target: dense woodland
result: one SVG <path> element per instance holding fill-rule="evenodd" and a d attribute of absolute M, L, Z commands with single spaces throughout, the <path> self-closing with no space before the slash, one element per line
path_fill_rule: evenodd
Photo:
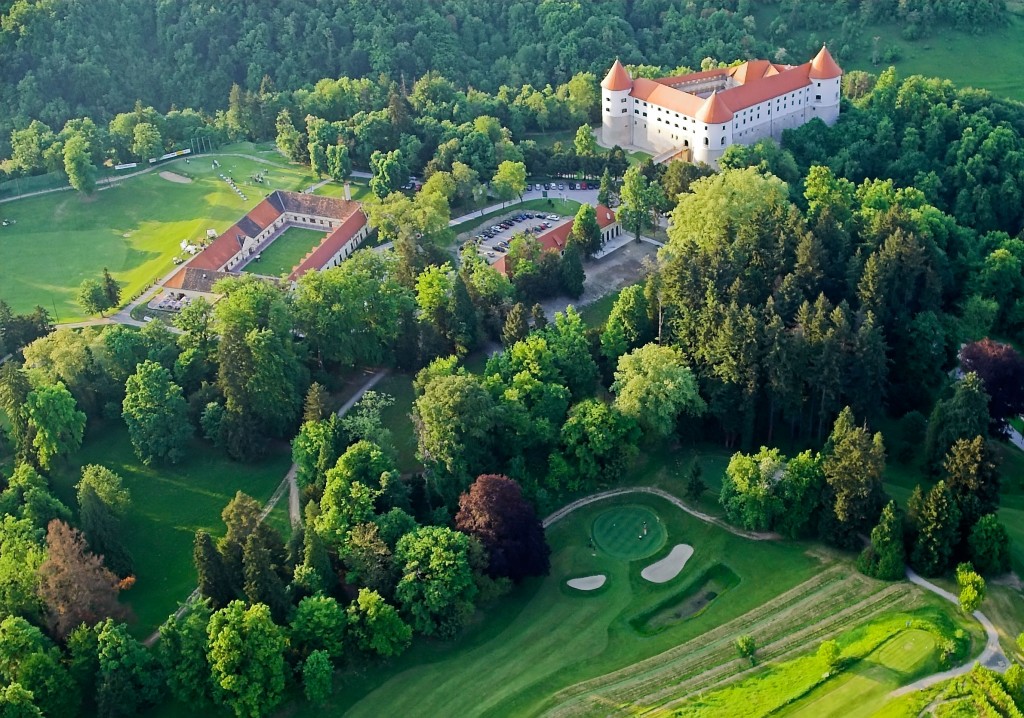
<path fill-rule="evenodd" d="M 597 0 L 485 3 L 458 0 L 378 3 L 301 0 L 221 3 L 130 0 L 4 0 L 0 5 L 0 108 L 0 158 L 9 156 L 9 133 L 36 120 L 58 133 L 70 119 L 87 117 L 100 127 L 139 103 L 163 114 L 176 109 L 175 121 L 190 123 L 192 110 L 224 125 L 231 89 L 262 96 L 308 88 L 324 77 L 368 78 L 381 87 L 392 81 L 405 90 L 426 73 L 437 72 L 461 86 L 497 93 L 501 87 L 556 87 L 582 71 L 602 76 L 616 55 L 635 65 L 699 68 L 705 61 L 756 57 L 795 62 L 807 61 L 826 40 L 840 63 L 853 52 L 866 52 L 872 42 L 863 24 L 883 19 L 897 21 L 907 37 L 925 36 L 940 24 L 978 31 L 1006 21 L 1005 0 L 912 0 L 821 0 L 815 1 L 679 0 Z"/>
<path fill-rule="evenodd" d="M 906 562 L 929 575 L 942 575 L 964 560 L 990 576 L 1008 569 L 1008 538 L 997 518 L 1000 478 L 993 445 L 1024 406 L 1024 361 L 1012 347 L 986 337 L 1024 338 L 1023 106 L 936 80 L 848 73 L 842 117 L 834 129 L 815 121 L 773 143 L 729 149 L 721 172 L 686 164 L 628 166 L 622 151 L 598 151 L 587 132 L 544 151 L 522 133 L 584 126 L 597 109 L 597 80 L 614 45 L 628 61 L 668 65 L 777 53 L 753 39 L 749 4 L 680 8 L 671 3 L 387 6 L 354 3 L 321 16 L 305 7 L 122 5 L 17 2 L 1 4 L 0 53 L 7 57 L 0 96 L 17 110 L 8 174 L 64 169 L 75 184 L 105 162 L 141 159 L 194 137 L 274 139 L 284 154 L 341 179 L 357 164 L 373 170 L 367 216 L 394 253 L 364 252 L 289 289 L 248 277 L 224 280 L 217 305 L 196 301 L 178 315 L 176 335 L 161 324 L 54 331 L 44 310 L 16 317 L 0 302 L 0 348 L 16 355 L 0 369 L 0 401 L 13 468 L 0 493 L 0 706 L 19 715 L 129 715 L 170 695 L 190 705 L 220 704 L 240 716 L 265 714 L 296 684 L 314 703 L 330 692 L 333 670 L 368 665 L 403 652 L 415 636 L 455 638 L 476 609 L 549 565 L 538 517 L 568 495 L 608 486 L 627 475 L 639 450 L 712 440 L 734 451 L 719 498 L 727 517 L 740 526 L 857 549 L 871 535 L 859 567 L 880 578 L 898 579 Z M 133 583 L 131 549 L 118 529 L 132 498 L 118 475 L 99 465 L 84 468 L 73 508 L 53 496 L 46 474 L 81 446 L 86 428 L 122 421 L 144 464 L 180 461 L 196 440 L 239 461 L 257 461 L 274 441 L 291 441 L 306 520 L 289 540 L 259 521 L 259 503 L 241 493 L 225 508 L 223 537 L 197 533 L 194 558 L 203 602 L 165 625 L 154 650 L 128 636 L 120 593 Z M 511 280 L 495 272 L 470 250 L 453 262 L 448 219 L 486 183 L 498 198 L 514 199 L 529 173 L 602 175 L 601 199 L 617 193 L 623 225 L 638 234 L 661 213 L 673 212 L 668 244 L 637 284 L 620 293 L 603 328 L 588 329 L 573 308 L 547 318 L 536 300 L 558 293 L 580 295 L 586 258 L 600 243 L 593 210 L 580 209 L 563 258 L 518 237 L 510 254 Z M 343 420 L 331 414 L 327 393 L 342 372 L 361 366 L 393 366 L 416 375 L 413 414 L 422 474 L 400 476 L 391 434 L 380 418 L 388 397 L 370 394 Z M 1000 4 L 862 2 L 799 5 L 849 19 L 824 25 L 839 35 L 876 14 L 897 14 L 920 33 L 939 21 L 979 27 L 1005 13 Z M 883 493 L 882 472 L 923 446 L 926 476 L 902 513 Z M 490 340 L 505 346 L 474 374 L 460 360 Z M 412 172 L 424 174 L 424 189 L 412 195 L 398 191 Z M 165 58 L 121 79 L 133 56 Z M 705 491 L 696 464 L 686 485 L 692 498 Z M 781 3 L 779 17 L 798 24 L 796 4 Z M 90 58 L 98 34 L 108 38 L 102 60 Z M 117 290 L 95 281 L 84 298 Z"/>

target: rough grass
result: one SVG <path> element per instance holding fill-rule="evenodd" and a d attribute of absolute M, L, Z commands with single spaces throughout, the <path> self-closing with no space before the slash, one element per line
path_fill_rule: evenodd
<path fill-rule="evenodd" d="M 81 466 L 94 463 L 103 465 L 121 475 L 132 496 L 132 509 L 124 525 L 124 539 L 134 558 L 136 584 L 123 598 L 132 607 L 137 620 L 130 625 L 134 635 L 147 636 L 194 590 L 196 578 L 192 560 L 192 548 L 195 531 L 203 527 L 219 537 L 225 530 L 219 514 L 239 489 L 263 503 L 269 498 L 288 470 L 291 458 L 286 446 L 274 446 L 271 457 L 259 464 L 243 464 L 231 461 L 220 452 L 197 440 L 189 448 L 185 462 L 171 466 L 145 466 L 136 458 L 123 423 L 117 422 L 90 428 L 83 447 L 68 464 L 53 472 L 51 479 L 56 493 L 70 507 L 76 507 L 74 486 L 80 478 Z M 286 498 L 270 515 L 269 519 L 287 538 L 288 520 Z"/>
<path fill-rule="evenodd" d="M 192 184 L 171 183 L 153 172 L 124 180 L 87 198 L 71 190 L 0 204 L 0 217 L 17 220 L 15 225 L 0 228 L 0 296 L 19 312 L 28 312 L 37 304 L 55 312 L 59 322 L 84 318 L 75 301 L 75 292 L 84 278 L 98 278 L 106 266 L 121 284 L 125 301 L 173 269 L 172 258 L 180 253 L 179 242 L 204 239 L 208 227 L 223 232 L 274 189 L 300 190 L 316 181 L 305 167 L 285 164 L 280 155 L 266 154 L 270 165 L 226 154 L 193 157 L 187 165 L 183 159 L 165 163 L 158 168 L 192 177 Z M 217 174 L 231 175 L 248 198 L 244 202 Z M 250 176 L 260 171 L 267 172 L 267 181 L 263 184 L 248 183 Z M 222 167 L 213 170 L 212 157 L 218 157 Z M 325 191 L 340 194 L 341 186 L 331 186 Z"/>
<path fill-rule="evenodd" d="M 242 271 L 276 277 L 289 274 L 313 248 L 317 246 L 325 237 L 325 232 L 297 227 L 290 227 L 261 252 L 259 260 L 254 259 L 244 266 Z"/>

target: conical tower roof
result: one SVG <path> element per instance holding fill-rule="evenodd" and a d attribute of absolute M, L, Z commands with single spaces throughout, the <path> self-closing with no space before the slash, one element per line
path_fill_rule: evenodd
<path fill-rule="evenodd" d="M 696 119 L 706 124 L 718 124 L 727 122 L 733 119 L 734 114 L 723 99 L 722 99 L 715 90 L 705 101 L 696 114 Z"/>
<path fill-rule="evenodd" d="M 831 55 L 824 44 L 816 57 L 811 62 L 809 77 L 812 79 L 833 79 L 842 76 L 843 72 Z"/>
<path fill-rule="evenodd" d="M 632 88 L 633 82 L 628 72 L 617 57 L 615 62 L 604 79 L 601 84 L 603 88 L 612 91 L 617 91 L 628 90 Z"/>

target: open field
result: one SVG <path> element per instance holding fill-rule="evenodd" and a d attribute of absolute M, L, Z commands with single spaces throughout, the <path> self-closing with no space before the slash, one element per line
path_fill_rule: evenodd
<path fill-rule="evenodd" d="M 290 453 L 286 446 L 276 447 L 270 458 L 258 464 L 241 464 L 230 460 L 220 452 L 197 440 L 186 454 L 187 460 L 179 465 L 146 467 L 135 456 L 124 425 L 118 421 L 107 425 L 91 427 L 82 448 L 70 463 L 53 472 L 51 478 L 55 492 L 69 507 L 76 507 L 74 484 L 79 480 L 81 466 L 93 463 L 103 465 L 121 475 L 132 496 L 132 509 L 123 524 L 126 543 L 133 555 L 137 582 L 124 596 L 125 602 L 131 604 L 138 620 L 130 625 L 136 636 L 148 636 L 195 588 L 195 573 L 192 561 L 194 531 L 204 527 L 217 537 L 225 532 L 219 513 L 239 489 L 263 503 L 270 497 L 290 466 Z M 286 499 L 270 514 L 269 519 L 287 538 L 288 524 Z"/>
<path fill-rule="evenodd" d="M 66 322 L 84 317 L 74 298 L 82 279 L 99 277 L 105 266 L 123 286 L 123 298 L 128 299 L 173 269 L 172 258 L 179 255 L 181 240 L 201 240 L 209 228 L 224 231 L 274 189 L 302 190 L 316 181 L 307 168 L 289 164 L 275 152 L 256 151 L 249 145 L 226 147 L 221 153 L 171 161 L 158 166 L 160 171 L 171 171 L 194 180 L 189 184 L 170 183 L 155 171 L 123 180 L 86 198 L 74 191 L 58 192 L 0 204 L 0 217 L 16 220 L 16 224 L 0 228 L 0 297 L 12 305 L 15 311 L 26 312 L 38 304 L 56 313 L 58 321 Z M 218 175 L 231 175 L 249 199 L 243 201 Z M 318 189 L 317 193 L 341 196 L 344 188 L 334 183 Z M 247 154 L 258 152 L 264 163 L 229 154 L 236 151 Z M 353 184 L 353 195 L 357 198 L 365 192 L 365 184 Z M 259 172 L 265 172 L 265 183 L 257 184 L 249 178 Z M 214 170 L 211 159 L 217 158 L 221 166 Z"/>
<path fill-rule="evenodd" d="M 289 274 L 296 265 L 315 247 L 324 239 L 325 235 L 323 231 L 312 230 L 298 227 L 289 227 L 282 234 L 260 253 L 258 260 L 253 258 L 241 271 L 276 277 Z"/>

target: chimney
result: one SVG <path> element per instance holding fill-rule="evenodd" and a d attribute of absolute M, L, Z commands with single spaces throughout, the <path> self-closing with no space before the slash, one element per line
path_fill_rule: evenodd
<path fill-rule="evenodd" d="M 351 196 L 351 189 L 350 182 L 344 182 L 344 199 L 347 201 L 351 201 L 352 197 Z"/>

